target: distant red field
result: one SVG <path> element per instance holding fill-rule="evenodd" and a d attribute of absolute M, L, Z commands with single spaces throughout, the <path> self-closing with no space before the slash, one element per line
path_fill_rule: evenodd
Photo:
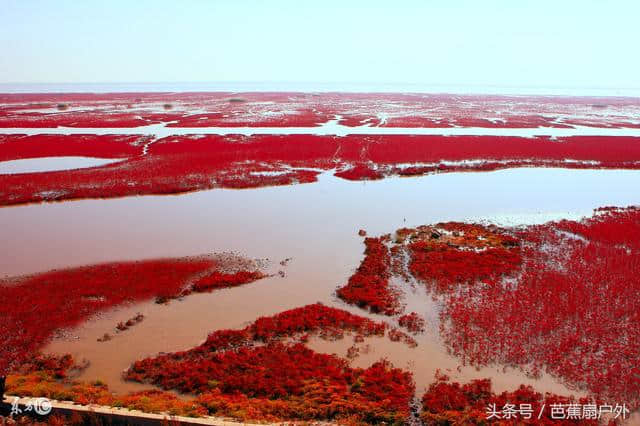
<path fill-rule="evenodd" d="M 344 126 L 417 127 L 440 128 L 461 127 L 516 128 L 591 126 L 613 128 L 640 128 L 637 118 L 640 107 L 636 99 L 620 97 L 485 96 L 433 94 L 372 93 L 368 94 L 260 92 L 244 93 L 211 92 L 199 93 L 11 94 L 0 94 L 0 127 L 112 127 L 137 127 L 160 123 L 174 127 L 313 127 L 334 119 Z"/>

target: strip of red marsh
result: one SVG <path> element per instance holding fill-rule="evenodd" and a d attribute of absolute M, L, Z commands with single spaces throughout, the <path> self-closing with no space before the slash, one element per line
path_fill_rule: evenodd
<path fill-rule="evenodd" d="M 335 175 L 348 180 L 368 180 L 396 176 L 409 176 L 458 171 L 486 171 L 517 167 L 603 168 L 640 169 L 640 138 L 580 136 L 555 139 L 493 136 L 353 135 L 348 136 L 280 135 L 231 136 L 211 135 L 174 136 L 153 140 L 142 136 L 118 137 L 111 135 L 89 136 L 38 136 L 0 135 L 0 158 L 13 159 L 73 155 L 126 158 L 116 163 L 84 169 L 0 175 L 0 205 L 85 198 L 108 198 L 134 195 L 180 193 L 215 188 L 249 188 L 314 182 L 321 170 L 335 170 Z"/>

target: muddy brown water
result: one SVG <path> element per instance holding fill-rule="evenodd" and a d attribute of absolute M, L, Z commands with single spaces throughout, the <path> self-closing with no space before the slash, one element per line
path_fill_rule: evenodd
<path fill-rule="evenodd" d="M 285 277 L 274 276 L 243 286 L 190 297 L 164 305 L 147 302 L 118 308 L 101 314 L 47 345 L 45 352 L 70 353 L 91 363 L 79 379 L 104 381 L 116 393 L 150 388 L 146 386 L 122 381 L 121 374 L 134 360 L 164 352 L 188 349 L 202 342 L 208 333 L 221 328 L 241 328 L 257 318 L 318 301 L 387 322 L 385 317 L 367 314 L 334 298 L 335 287 L 344 284 L 362 260 L 364 246 L 357 230 L 365 228 L 370 236 L 392 232 L 397 228 L 452 220 L 485 221 L 506 225 L 538 223 L 561 218 L 576 219 L 590 214 L 593 208 L 608 205 L 625 206 L 639 204 L 640 171 L 620 170 L 580 170 L 523 168 L 481 173 L 453 173 L 410 178 L 393 178 L 372 182 L 350 182 L 333 177 L 330 172 L 321 174 L 318 183 L 247 190 L 212 190 L 173 196 L 150 196 L 103 200 L 86 200 L 0 208 L 1 249 L 0 274 L 11 276 L 108 261 L 195 255 L 228 251 L 268 262 L 268 272 L 285 271 Z M 420 286 L 406 292 L 407 311 L 415 311 L 427 318 L 428 330 L 418 337 L 417 349 L 381 338 L 370 338 L 362 345 L 370 348 L 352 361 L 354 365 L 365 367 L 383 357 L 413 372 L 419 393 L 432 382 L 437 368 L 461 382 L 490 376 L 497 391 L 512 390 L 521 383 L 533 385 L 537 390 L 564 394 L 575 393 L 547 374 L 538 380 L 529 378 L 519 371 L 496 366 L 479 369 L 459 366 L 459 360 L 447 353 L 438 333 L 437 306 Z M 309 347 L 322 352 L 345 355 L 353 340 L 349 337 L 332 343 L 313 338 Z M 139 312 L 145 314 L 145 320 L 102 344 L 96 339 Z M 279 264 L 280 260 L 292 258 L 285 267 Z"/>

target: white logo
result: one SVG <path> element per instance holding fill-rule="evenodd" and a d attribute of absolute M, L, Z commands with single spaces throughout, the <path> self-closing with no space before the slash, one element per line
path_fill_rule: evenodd
<path fill-rule="evenodd" d="M 37 415 L 45 415 L 49 414 L 52 410 L 52 405 L 49 399 L 45 398 L 36 398 L 32 403 L 33 408 Z"/>
<path fill-rule="evenodd" d="M 52 404 L 48 398 L 38 398 L 30 399 L 24 404 L 26 408 L 22 409 L 20 407 L 20 398 L 15 397 L 12 403 L 10 415 L 12 417 L 23 413 L 24 412 L 34 412 L 38 415 L 44 416 L 49 414 L 52 410 Z"/>

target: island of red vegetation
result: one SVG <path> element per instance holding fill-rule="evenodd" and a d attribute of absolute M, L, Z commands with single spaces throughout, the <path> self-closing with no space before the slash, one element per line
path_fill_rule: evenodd
<path fill-rule="evenodd" d="M 233 287 L 255 281 L 266 276 L 265 274 L 259 271 L 239 271 L 232 273 L 225 273 L 217 271 L 213 271 L 212 273 L 199 279 L 192 285 L 191 289 L 196 292 L 210 291 L 221 288 Z"/>
<path fill-rule="evenodd" d="M 357 270 L 349 279 L 347 284 L 337 290 L 338 297 L 349 303 L 368 308 L 373 312 L 388 315 L 395 315 L 400 309 L 397 291 L 391 288 L 389 283 L 390 271 L 390 257 L 389 250 L 386 244 L 388 237 L 379 238 L 365 238 L 365 257 Z"/>
<path fill-rule="evenodd" d="M 347 361 L 334 355 L 319 354 L 292 339 L 298 335 L 303 342 L 308 334 L 318 334 L 321 338 L 330 339 L 341 338 L 344 332 L 351 332 L 361 336 L 383 335 L 388 328 L 384 323 L 380 323 L 320 304 L 314 304 L 258 319 L 252 324 L 241 330 L 222 330 L 212 333 L 202 345 L 187 351 L 165 354 L 135 362 L 125 373 L 125 379 L 152 383 L 161 387 L 198 395 L 197 401 L 208 409 L 210 414 L 257 420 L 331 420 L 373 423 L 387 422 L 394 423 L 407 421 L 409 414 L 409 406 L 414 390 L 411 374 L 396 368 L 386 361 L 377 362 L 365 369 L 350 367 Z"/>
<path fill-rule="evenodd" d="M 495 228 L 488 228 L 480 225 L 450 222 L 429 226 L 422 226 L 415 229 L 401 229 L 396 232 L 396 244 L 407 246 L 411 257 L 409 269 L 414 277 L 438 290 L 444 290 L 448 287 L 461 283 L 500 277 L 517 269 L 522 261 L 518 241 L 513 237 Z"/>

